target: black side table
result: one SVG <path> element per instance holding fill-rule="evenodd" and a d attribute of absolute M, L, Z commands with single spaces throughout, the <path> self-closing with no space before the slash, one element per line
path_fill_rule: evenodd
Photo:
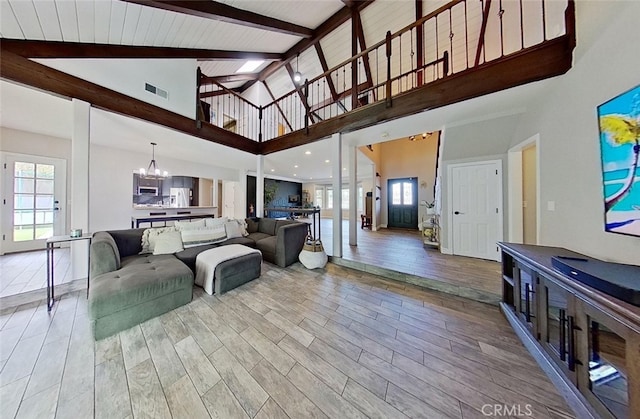
<path fill-rule="evenodd" d="M 66 242 L 71 242 L 81 240 L 87 240 L 90 247 L 92 238 L 92 234 L 86 234 L 78 237 L 72 237 L 68 235 L 60 236 L 53 236 L 46 240 L 47 268 L 47 300 L 48 312 L 50 312 L 55 301 L 54 294 L 54 244 Z M 88 296 L 89 284 L 89 279 L 90 267 L 88 267 L 87 276 L 87 294 Z M 90 250 L 89 248 L 88 259 L 88 266 L 90 263 Z"/>

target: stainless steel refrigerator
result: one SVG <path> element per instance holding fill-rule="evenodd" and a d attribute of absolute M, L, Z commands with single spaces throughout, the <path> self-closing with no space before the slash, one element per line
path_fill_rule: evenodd
<path fill-rule="evenodd" d="M 192 192 L 190 188 L 170 188 L 170 206 L 177 208 L 187 207 L 191 206 L 191 200 Z"/>

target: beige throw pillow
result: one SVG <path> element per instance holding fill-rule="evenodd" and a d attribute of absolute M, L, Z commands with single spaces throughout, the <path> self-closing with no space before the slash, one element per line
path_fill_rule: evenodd
<path fill-rule="evenodd" d="M 168 254 L 172 254 L 184 250 L 181 237 L 181 233 L 177 231 L 167 231 L 163 233 L 158 235 L 155 240 L 155 245 L 153 253 L 155 255 Z"/>
<path fill-rule="evenodd" d="M 226 238 L 228 239 L 241 237 L 243 236 L 241 230 L 239 223 L 235 220 L 231 220 L 227 222 L 224 225 L 226 232 Z"/>
<path fill-rule="evenodd" d="M 142 250 L 139 254 L 150 254 L 154 252 L 155 243 L 158 236 L 163 233 L 169 231 L 177 231 L 175 227 L 171 226 L 170 227 L 152 228 L 144 229 L 142 237 Z"/>

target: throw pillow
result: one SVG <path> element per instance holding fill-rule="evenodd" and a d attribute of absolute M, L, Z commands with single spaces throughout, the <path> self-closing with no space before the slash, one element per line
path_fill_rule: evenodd
<path fill-rule="evenodd" d="M 207 218 L 205 219 L 206 223 L 206 227 L 216 227 L 222 225 L 223 225 L 228 221 L 228 217 L 222 217 L 218 218 Z"/>
<path fill-rule="evenodd" d="M 239 223 L 235 220 L 230 220 L 224 224 L 225 228 L 226 234 L 227 239 L 242 237 L 242 234 Z"/>
<path fill-rule="evenodd" d="M 202 228 L 205 226 L 203 218 L 199 220 L 195 220 L 191 221 L 188 220 L 184 221 L 174 221 L 173 224 L 178 231 L 187 230 L 194 230 L 198 228 Z"/>
<path fill-rule="evenodd" d="M 153 253 L 156 239 L 158 235 L 168 231 L 177 231 L 175 227 L 171 226 L 170 227 L 150 228 L 144 230 L 142 237 L 142 249 L 140 254 L 149 254 Z"/>
<path fill-rule="evenodd" d="M 225 225 L 223 224 L 217 227 L 194 229 L 181 230 L 181 234 L 183 245 L 186 248 L 192 247 L 200 245 L 217 243 L 226 240 L 226 234 Z"/>
<path fill-rule="evenodd" d="M 181 237 L 181 233 L 177 231 L 166 231 L 165 233 L 159 234 L 155 240 L 155 245 L 153 255 L 172 254 L 183 250 L 183 246 Z"/>

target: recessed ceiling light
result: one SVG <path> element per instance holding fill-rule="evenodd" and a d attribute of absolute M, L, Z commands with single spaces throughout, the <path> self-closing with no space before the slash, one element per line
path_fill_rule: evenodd
<path fill-rule="evenodd" d="M 275 170 L 276 169 L 271 169 L 271 172 L 274 172 Z"/>
<path fill-rule="evenodd" d="M 305 150 L 305 155 L 310 155 L 311 153 L 311 151 L 307 150 L 306 152 Z"/>
<path fill-rule="evenodd" d="M 325 159 L 325 163 L 329 163 L 331 161 L 327 159 L 326 161 Z"/>
<path fill-rule="evenodd" d="M 296 177 L 298 175 L 294 173 L 293 176 Z"/>
<path fill-rule="evenodd" d="M 344 167 L 343 170 L 346 170 L 346 167 Z"/>
<path fill-rule="evenodd" d="M 250 73 L 254 71 L 261 65 L 264 63 L 264 60 L 249 60 L 239 68 L 236 72 L 237 73 Z"/>
<path fill-rule="evenodd" d="M 310 180 L 314 179 L 312 178 L 314 177 L 309 177 Z"/>
<path fill-rule="evenodd" d="M 294 165 L 294 168 L 298 168 L 299 167 L 296 163 L 296 165 Z"/>
<path fill-rule="evenodd" d="M 328 177 L 332 178 L 334 176 L 331 175 Z"/>

